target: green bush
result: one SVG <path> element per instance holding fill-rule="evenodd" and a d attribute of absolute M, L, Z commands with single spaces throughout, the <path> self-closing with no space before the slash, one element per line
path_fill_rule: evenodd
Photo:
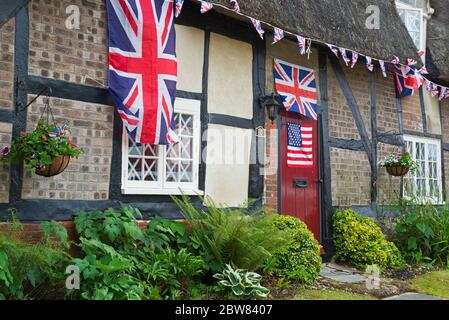
<path fill-rule="evenodd" d="M 404 264 L 402 257 L 398 249 L 393 243 L 386 240 L 380 228 L 370 218 L 364 217 L 349 209 L 344 211 L 338 212 L 334 215 L 334 240 L 335 250 L 334 259 L 349 263 L 360 269 L 364 269 L 369 265 L 377 265 L 380 269 L 391 268 L 401 268 Z"/>
<path fill-rule="evenodd" d="M 207 210 L 196 209 L 191 203 L 188 197 L 173 198 L 182 211 L 190 229 L 190 239 L 191 245 L 197 254 L 203 257 L 207 268 L 213 273 L 222 271 L 226 264 L 231 263 L 237 267 L 243 269 L 257 271 L 261 269 L 276 250 L 286 244 L 288 240 L 284 232 L 274 227 L 272 221 L 274 217 L 261 215 L 257 212 L 255 213 L 242 209 L 221 208 L 208 198 L 204 200 Z"/>
<path fill-rule="evenodd" d="M 280 276 L 293 280 L 299 281 L 305 284 L 309 284 L 313 283 L 320 272 L 322 263 L 320 252 L 320 246 L 314 237 L 313 233 L 309 231 L 305 223 L 294 217 L 283 215 L 274 215 L 273 225 L 277 229 L 286 233 L 289 241 L 284 245 L 279 247 L 273 255 L 270 268 Z"/>
<path fill-rule="evenodd" d="M 75 227 L 80 236 L 80 247 L 85 255 L 82 259 L 74 259 L 73 261 L 81 270 L 81 298 L 88 299 L 116 300 L 163 299 L 176 299 L 192 297 L 199 282 L 199 276 L 204 272 L 204 263 L 201 257 L 194 255 L 186 249 L 186 241 L 185 227 L 180 223 L 160 218 L 153 219 L 149 224 L 147 229 L 144 233 L 138 225 L 136 219 L 142 217 L 138 209 L 124 208 L 119 210 L 109 209 L 105 211 L 83 212 L 78 213 L 75 218 Z"/>
<path fill-rule="evenodd" d="M 70 258 L 65 251 L 68 246 L 66 229 L 55 222 L 47 222 L 42 225 L 45 236 L 43 240 L 31 243 L 22 240 L 15 236 L 23 231 L 23 225 L 18 221 L 14 219 L 14 223 L 6 223 L 2 224 L 8 231 L 0 232 L 0 300 L 5 299 L 29 299 L 33 298 L 46 288 L 49 283 L 62 281 L 65 277 L 64 274 L 66 263 Z M 55 233 L 60 238 L 57 240 L 50 237 Z"/>
<path fill-rule="evenodd" d="M 411 204 L 405 207 L 405 212 L 399 216 L 395 230 L 394 240 L 397 245 L 404 254 L 404 257 L 408 263 L 415 264 L 426 263 L 438 267 L 449 267 L 449 208 L 446 206 L 442 207 L 438 207 L 431 205 L 417 205 Z"/>

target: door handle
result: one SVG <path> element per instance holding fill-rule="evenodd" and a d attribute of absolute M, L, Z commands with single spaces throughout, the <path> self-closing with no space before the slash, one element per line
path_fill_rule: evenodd
<path fill-rule="evenodd" d="M 296 188 L 307 188 L 308 186 L 308 179 L 307 179 L 295 178 L 297 179 L 293 179 L 293 186 Z"/>

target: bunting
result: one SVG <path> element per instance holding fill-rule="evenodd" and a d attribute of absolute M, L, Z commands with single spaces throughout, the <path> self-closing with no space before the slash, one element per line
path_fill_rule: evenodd
<path fill-rule="evenodd" d="M 366 64 L 367 68 L 369 71 L 373 71 L 374 67 L 373 63 L 372 62 L 372 58 L 368 56 L 365 56 L 366 60 Z"/>
<path fill-rule="evenodd" d="M 237 0 L 230 0 L 231 4 L 233 4 L 233 9 L 231 9 L 235 12 L 240 13 L 240 7 Z"/>
<path fill-rule="evenodd" d="M 175 17 L 178 18 L 180 16 L 184 2 L 184 0 L 176 0 L 176 6 Z"/>
<path fill-rule="evenodd" d="M 400 64 L 400 60 L 398 56 L 394 56 L 394 60 L 393 58 L 392 63 L 396 65 Z"/>
<path fill-rule="evenodd" d="M 298 45 L 299 49 L 301 55 L 304 55 L 306 52 L 306 38 L 305 38 L 301 36 L 297 36 Z"/>
<path fill-rule="evenodd" d="M 383 77 L 387 77 L 387 75 L 385 63 L 383 60 L 379 60 L 380 67 L 383 75 Z"/>
<path fill-rule="evenodd" d="M 449 95 L 449 89 L 445 87 L 442 87 L 440 91 L 439 100 L 440 101 L 442 100 Z"/>
<path fill-rule="evenodd" d="M 330 44 L 326 44 L 329 48 L 334 54 L 338 59 L 339 56 L 339 52 L 337 48 Z"/>
<path fill-rule="evenodd" d="M 354 51 L 352 51 L 352 63 L 351 68 L 355 68 L 354 67 L 356 64 L 358 60 L 359 56 L 358 52 Z"/>
<path fill-rule="evenodd" d="M 209 2 L 205 1 L 201 1 L 201 7 L 200 11 L 202 15 L 203 14 L 211 10 L 212 8 L 213 10 L 213 4 Z"/>
<path fill-rule="evenodd" d="M 342 48 L 340 48 L 340 52 L 344 61 L 347 67 L 348 65 L 349 67 L 349 63 L 351 62 L 351 59 L 348 57 L 346 49 Z"/>
<path fill-rule="evenodd" d="M 265 31 L 263 29 L 260 21 L 256 19 L 252 18 L 251 17 L 251 21 L 254 27 L 263 41 L 264 37 L 264 35 Z"/>
<path fill-rule="evenodd" d="M 415 66 L 417 63 L 417 61 L 413 59 L 409 58 L 407 60 L 407 65 L 410 66 Z"/>
<path fill-rule="evenodd" d="M 279 28 L 275 27 L 274 30 L 274 36 L 272 44 L 274 44 L 278 42 L 284 38 L 284 30 L 283 30 Z"/>

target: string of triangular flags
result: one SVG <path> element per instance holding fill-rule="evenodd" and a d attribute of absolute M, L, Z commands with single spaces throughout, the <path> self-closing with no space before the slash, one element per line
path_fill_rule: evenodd
<path fill-rule="evenodd" d="M 262 24 L 272 28 L 274 36 L 271 44 L 275 44 L 283 39 L 286 33 L 296 38 L 298 43 L 299 51 L 301 55 L 307 54 L 310 59 L 312 41 L 325 45 L 330 49 L 337 58 L 342 58 L 346 65 L 353 68 L 359 60 L 360 56 L 364 56 L 367 69 L 372 72 L 374 69 L 374 60 L 378 62 L 383 76 L 387 78 L 387 70 L 386 61 L 365 55 L 353 50 L 336 46 L 316 39 L 309 38 L 286 31 L 269 23 L 241 13 L 238 0 L 229 0 L 231 8 L 223 5 L 207 1 L 196 0 L 200 5 L 200 10 L 201 14 L 205 14 L 216 6 L 226 10 L 230 10 L 250 20 L 261 39 L 264 39 L 265 30 L 263 28 Z M 393 71 L 396 78 L 397 88 L 404 84 L 410 90 L 412 94 L 426 82 L 426 90 L 434 97 L 438 95 L 440 101 L 445 98 L 449 98 L 449 88 L 436 84 L 423 76 L 428 74 L 427 70 L 424 66 L 418 70 L 415 66 L 418 62 L 413 59 L 407 59 L 407 64 L 402 64 L 396 55 L 390 63 L 394 66 Z M 182 8 L 185 0 L 176 0 L 176 7 L 175 16 L 178 17 L 181 13 Z M 419 56 L 423 57 L 425 53 L 422 51 L 418 51 Z M 351 57 L 349 57 L 349 52 L 351 52 Z"/>

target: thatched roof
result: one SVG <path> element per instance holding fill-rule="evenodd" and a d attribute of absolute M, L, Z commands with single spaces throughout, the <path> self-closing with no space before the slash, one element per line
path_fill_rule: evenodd
<path fill-rule="evenodd" d="M 241 12 L 267 22 L 290 32 L 355 50 L 361 53 L 380 59 L 391 61 L 396 54 L 404 62 L 409 58 L 419 59 L 416 49 L 404 25 L 396 12 L 394 0 L 294 0 L 239 0 Z M 366 12 L 367 6 L 376 5 L 380 10 L 380 29 L 369 30 L 365 24 L 368 16 Z M 214 2 L 229 6 L 229 0 L 214 0 Z"/>
<path fill-rule="evenodd" d="M 428 25 L 427 41 L 428 49 L 427 64 L 430 66 L 429 71 L 437 78 L 449 81 L 449 0 L 431 0 L 431 6 L 436 10 Z"/>

